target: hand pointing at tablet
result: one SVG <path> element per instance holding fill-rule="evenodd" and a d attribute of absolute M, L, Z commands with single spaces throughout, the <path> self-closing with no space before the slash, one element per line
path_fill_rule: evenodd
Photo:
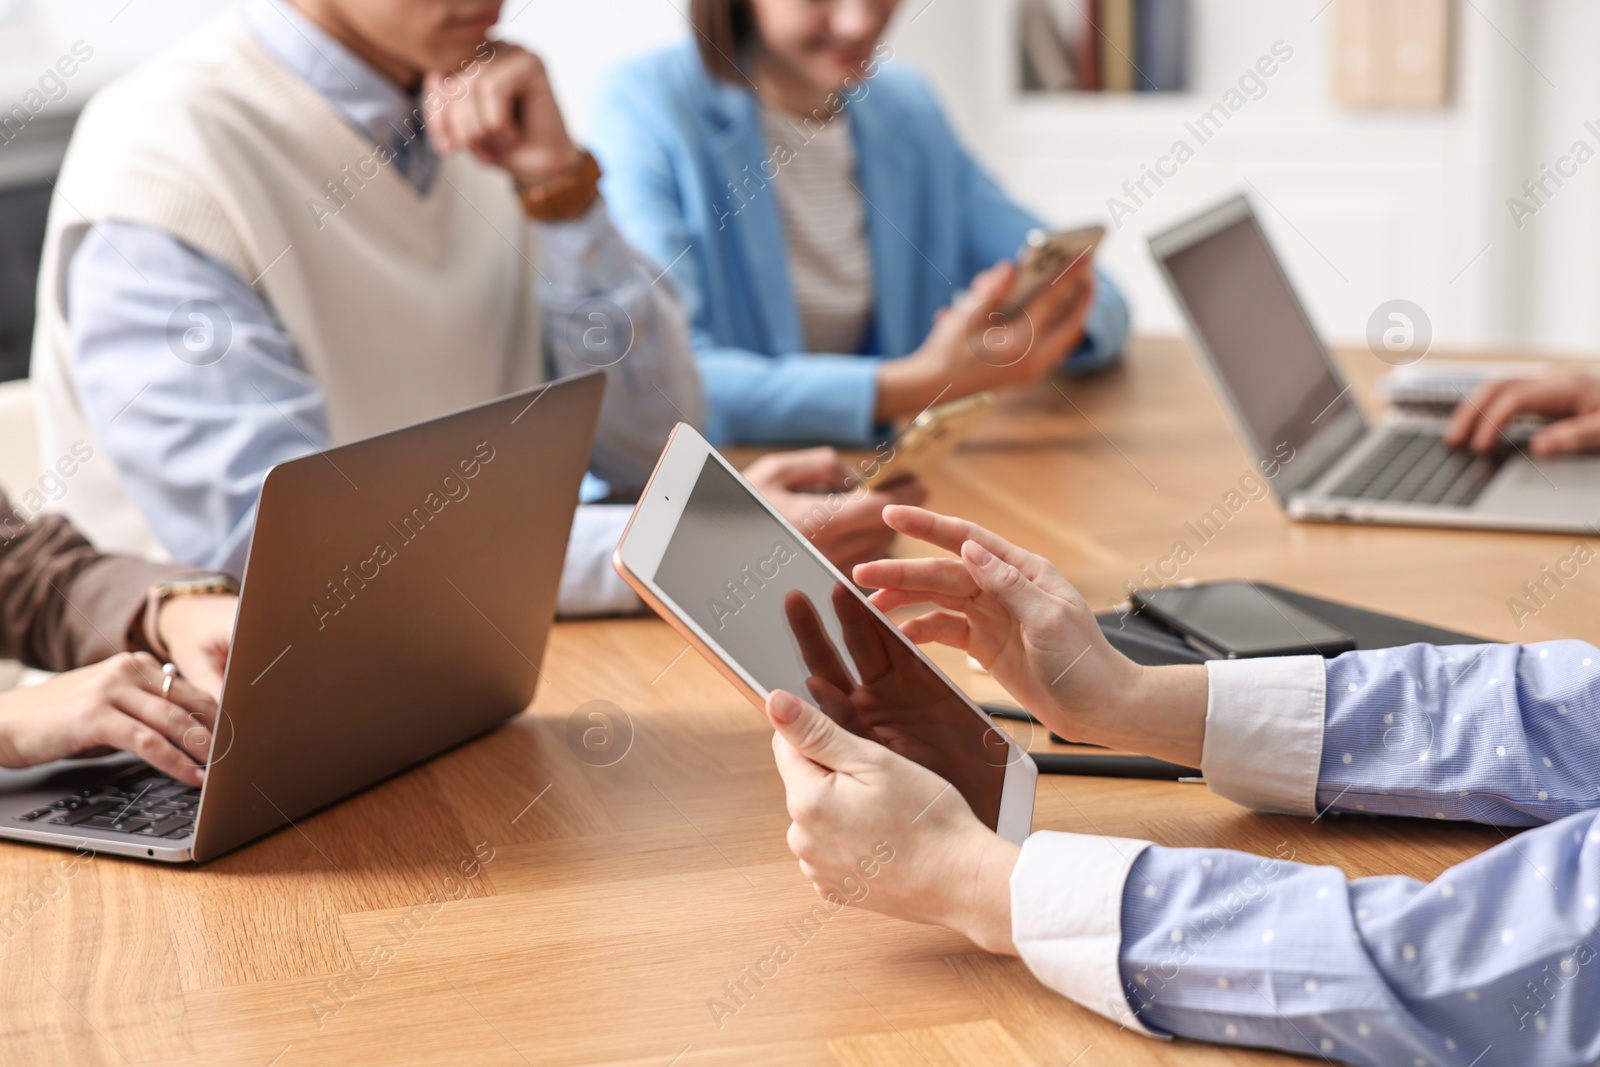
<path fill-rule="evenodd" d="M 787 841 L 818 893 L 899 918 L 945 925 L 993 952 L 1012 954 L 1010 878 L 1019 850 L 980 822 L 964 799 L 959 771 L 936 761 L 957 783 L 902 755 L 900 737 L 927 730 L 938 710 L 923 703 L 924 721 L 913 724 L 918 702 L 877 671 L 840 600 L 834 604 L 861 682 L 852 683 L 810 603 L 785 605 L 812 678 L 807 685 L 828 714 L 787 692 L 773 692 L 765 707 L 777 730 L 773 745 L 792 820 Z M 938 609 L 906 621 L 900 629 L 914 641 L 944 643 L 970 652 L 1028 710 L 1063 736 L 1138 751 L 1188 765 L 1199 764 L 1209 687 L 1205 667 L 1142 668 L 1108 644 L 1084 599 L 1051 564 L 974 524 L 914 507 L 891 506 L 883 514 L 889 528 L 960 555 L 955 558 L 874 561 L 854 568 L 855 581 L 878 589 L 870 598 L 882 609 L 931 604 Z M 844 889 L 861 881 L 854 867 L 880 841 L 892 846 L 895 854 L 857 900 Z"/>
<path fill-rule="evenodd" d="M 960 555 L 956 558 L 880 560 L 854 568 L 855 582 L 877 590 L 870 598 L 881 610 L 925 604 L 939 608 L 902 623 L 901 630 L 916 643 L 943 643 L 967 651 L 1028 710 L 1055 732 L 1067 738 L 1137 751 L 1190 767 L 1200 763 L 1208 684 L 1203 666 L 1148 669 L 1132 662 L 1108 643 L 1082 596 L 1048 561 L 975 524 L 914 507 L 886 507 L 883 519 L 891 529 Z"/>

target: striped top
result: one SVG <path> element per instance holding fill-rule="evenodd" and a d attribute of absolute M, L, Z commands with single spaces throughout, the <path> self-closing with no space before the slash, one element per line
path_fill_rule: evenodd
<path fill-rule="evenodd" d="M 857 159 L 847 116 L 843 112 L 825 123 L 765 107 L 761 118 L 776 172 L 773 182 L 786 235 L 790 274 L 808 352 L 854 354 L 861 352 L 871 327 L 875 298 L 871 257 L 865 225 L 865 204 L 856 184 Z"/>

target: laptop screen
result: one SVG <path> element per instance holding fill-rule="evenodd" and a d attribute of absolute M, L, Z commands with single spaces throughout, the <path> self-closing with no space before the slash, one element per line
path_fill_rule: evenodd
<path fill-rule="evenodd" d="M 1261 454 L 1271 454 L 1285 442 L 1298 451 L 1317 433 L 1332 424 L 1353 403 L 1326 360 L 1324 350 L 1253 215 L 1246 213 L 1242 218 L 1164 257 L 1165 267 L 1233 399 L 1239 416 L 1249 429 Z"/>

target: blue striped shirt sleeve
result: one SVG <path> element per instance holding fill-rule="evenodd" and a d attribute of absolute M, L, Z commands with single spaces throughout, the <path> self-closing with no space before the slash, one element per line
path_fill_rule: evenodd
<path fill-rule="evenodd" d="M 1593 809 L 1600 794 L 1600 680 L 1594 647 L 1565 640 L 1530 646 L 1419 646 L 1347 654 L 1328 664 L 1323 742 L 1316 793 L 1318 809 L 1539 827 L 1514 836 L 1427 883 L 1399 875 L 1347 881 L 1338 868 L 1301 863 L 1286 844 L 1274 858 L 1214 850 L 1146 848 L 1130 868 L 1122 899 L 1120 969 L 1130 1007 L 1149 1030 L 1212 1041 L 1277 1048 L 1340 1062 L 1380 1064 L 1567 1064 L 1600 1058 L 1600 969 L 1595 966 L 1600 917 L 1600 823 Z"/>

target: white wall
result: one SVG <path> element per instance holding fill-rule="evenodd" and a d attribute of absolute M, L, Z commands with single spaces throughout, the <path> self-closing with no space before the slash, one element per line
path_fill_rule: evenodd
<path fill-rule="evenodd" d="M 1594 246 L 1600 198 L 1600 160 L 1582 170 L 1538 216 L 1517 229 L 1504 203 L 1544 160 L 1552 162 L 1581 135 L 1600 151 L 1600 136 L 1582 130 L 1584 118 L 1600 119 L 1600 71 L 1583 49 L 1600 31 L 1600 6 L 1584 0 L 1476 0 L 1456 5 L 1455 91 L 1449 109 L 1430 112 L 1360 112 L 1338 107 L 1328 91 L 1331 19 L 1322 0 L 1196 0 L 1193 91 L 1174 98 L 1029 98 L 1015 92 L 1015 54 L 1004 19 L 984 17 L 985 43 L 971 68 L 974 88 L 986 98 L 983 118 L 969 135 L 1015 193 L 1061 221 L 1112 214 L 1107 200 L 1186 132 L 1183 124 L 1211 106 L 1253 61 L 1280 39 L 1294 50 L 1261 99 L 1248 105 L 1133 217 L 1124 219 L 1106 248 L 1105 261 L 1131 293 L 1141 330 L 1179 331 L 1177 312 L 1149 261 L 1144 245 L 1148 234 L 1221 196 L 1240 189 L 1254 195 L 1265 224 L 1319 327 L 1334 340 L 1358 341 L 1376 305 L 1393 298 L 1412 299 L 1430 313 L 1439 345 L 1533 347 L 1567 353 L 1600 351 L 1600 254 Z M 993 8 L 993 0 L 940 0 Z"/>
<path fill-rule="evenodd" d="M 1321 0 L 1195 0 L 1193 90 L 1174 97 L 1039 99 L 1015 92 L 1014 0 L 904 0 L 891 34 L 897 61 L 915 65 L 931 78 L 963 136 L 1015 194 L 1060 223 L 1110 216 L 1106 200 L 1168 149 L 1194 119 L 1279 39 L 1295 50 L 1258 101 L 1253 101 L 1111 236 L 1103 260 L 1130 292 L 1140 330 L 1175 333 L 1179 319 L 1144 252 L 1148 233 L 1218 197 L 1253 185 L 1267 227 L 1320 328 L 1336 340 L 1357 340 L 1375 306 L 1396 296 L 1416 301 L 1432 316 L 1438 343 L 1462 346 L 1522 346 L 1591 354 L 1600 344 L 1600 157 L 1590 163 L 1519 230 L 1504 205 L 1520 184 L 1582 137 L 1600 152 L 1600 136 L 1583 129 L 1585 119 L 1600 121 L 1600 69 L 1588 52 L 1600 35 L 1600 5 L 1590 0 L 1474 0 L 1456 4 L 1456 88 L 1448 110 L 1412 114 L 1351 112 L 1332 103 L 1327 87 L 1331 18 Z M 87 40 L 97 52 L 67 103 L 176 36 L 205 12 L 226 5 L 208 0 L 0 0 L 0 102 L 14 98 L 75 39 Z M 609 64 L 684 37 L 687 0 L 507 0 L 501 33 L 544 53 L 576 129 L 583 130 L 594 81 Z"/>

